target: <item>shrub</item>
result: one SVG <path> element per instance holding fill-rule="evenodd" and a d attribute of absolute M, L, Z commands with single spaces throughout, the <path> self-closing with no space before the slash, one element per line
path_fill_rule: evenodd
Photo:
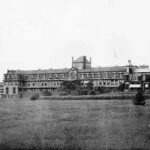
<path fill-rule="evenodd" d="M 44 90 L 44 92 L 43 90 L 41 94 L 44 96 L 52 96 L 52 92 L 47 90 Z"/>
<path fill-rule="evenodd" d="M 79 90 L 78 91 L 78 95 L 88 95 L 88 91 L 86 89 L 82 88 Z"/>
<path fill-rule="evenodd" d="M 145 98 L 142 93 L 140 89 L 140 92 L 139 90 L 133 99 L 133 104 L 138 105 L 145 105 Z"/>
<path fill-rule="evenodd" d="M 67 91 L 65 92 L 66 91 L 62 91 L 62 93 L 61 91 L 59 95 L 64 96 L 69 95 Z"/>
<path fill-rule="evenodd" d="M 31 100 L 35 100 L 39 99 L 40 95 L 39 97 L 39 94 L 35 94 L 31 96 L 30 99 Z"/>
<path fill-rule="evenodd" d="M 104 87 L 94 87 L 95 92 L 98 94 L 103 94 L 104 92 Z"/>
<path fill-rule="evenodd" d="M 91 92 L 90 90 L 88 94 L 91 95 L 96 95 L 96 91 L 95 90 L 91 90 Z"/>

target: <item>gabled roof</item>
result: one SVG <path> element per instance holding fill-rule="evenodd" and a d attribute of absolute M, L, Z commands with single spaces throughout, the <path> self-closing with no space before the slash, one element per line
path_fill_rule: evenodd
<path fill-rule="evenodd" d="M 71 67 L 73 68 L 70 68 L 68 72 L 70 72 L 71 70 L 75 70 L 73 71 L 79 72 L 79 69 L 75 67 Z"/>
<path fill-rule="evenodd" d="M 84 57 L 87 58 L 85 57 L 87 56 L 82 56 L 78 58 L 73 62 L 79 63 L 80 62 L 84 62 Z M 87 59 L 86 59 L 86 63 L 90 63 Z"/>

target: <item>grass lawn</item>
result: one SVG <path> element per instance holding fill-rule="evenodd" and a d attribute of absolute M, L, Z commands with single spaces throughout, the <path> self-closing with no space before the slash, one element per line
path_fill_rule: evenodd
<path fill-rule="evenodd" d="M 30 101 L 27 99 L 0 99 L 0 150 L 3 149 L 84 149 L 88 150 L 95 149 L 150 149 L 150 102 L 148 99 L 146 102 L 146 106 L 134 106 L 131 100 L 81 100 L 83 101 L 75 100 L 57 100 L 44 100 Z"/>

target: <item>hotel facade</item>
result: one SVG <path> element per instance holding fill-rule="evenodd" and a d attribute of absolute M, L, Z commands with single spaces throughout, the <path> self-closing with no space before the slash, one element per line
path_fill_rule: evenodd
<path fill-rule="evenodd" d="M 4 74 L 4 94 L 6 98 L 14 98 L 19 97 L 17 98 L 27 97 L 32 95 L 35 93 L 39 93 L 44 90 L 52 91 L 60 87 L 61 83 L 66 80 L 70 81 L 75 80 L 79 80 L 84 84 L 90 81 L 91 80 L 93 81 L 94 87 L 107 87 L 113 89 L 117 88 L 119 86 L 124 83 L 125 83 L 125 89 L 126 91 L 134 89 L 142 88 L 145 92 L 145 90 L 149 91 L 150 87 L 150 70 L 147 65 L 146 67 L 145 65 L 141 66 L 135 66 L 131 64 L 131 61 L 128 62 L 128 65 L 123 66 L 101 67 L 92 67 L 91 64 L 92 66 L 91 58 L 88 60 L 86 56 L 82 56 L 76 59 L 72 58 L 72 68 L 58 69 L 36 70 L 31 70 L 27 71 L 23 70 L 8 70 L 6 74 Z"/>

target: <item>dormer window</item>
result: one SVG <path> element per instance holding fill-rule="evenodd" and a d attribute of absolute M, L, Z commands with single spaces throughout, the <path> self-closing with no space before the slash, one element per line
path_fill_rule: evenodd
<path fill-rule="evenodd" d="M 46 79 L 46 77 L 47 76 L 43 75 L 43 79 Z"/>
<path fill-rule="evenodd" d="M 31 75 L 31 79 L 34 79 L 34 77 L 35 76 Z"/>
<path fill-rule="evenodd" d="M 62 74 L 62 78 L 66 77 L 64 76 L 66 75 Z"/>
<path fill-rule="evenodd" d="M 39 80 L 39 75 L 36 75 L 36 79 Z"/>
<path fill-rule="evenodd" d="M 50 79 L 52 79 L 52 75 L 50 73 L 49 78 Z"/>
<path fill-rule="evenodd" d="M 55 78 L 58 79 L 58 74 L 55 74 Z"/>

